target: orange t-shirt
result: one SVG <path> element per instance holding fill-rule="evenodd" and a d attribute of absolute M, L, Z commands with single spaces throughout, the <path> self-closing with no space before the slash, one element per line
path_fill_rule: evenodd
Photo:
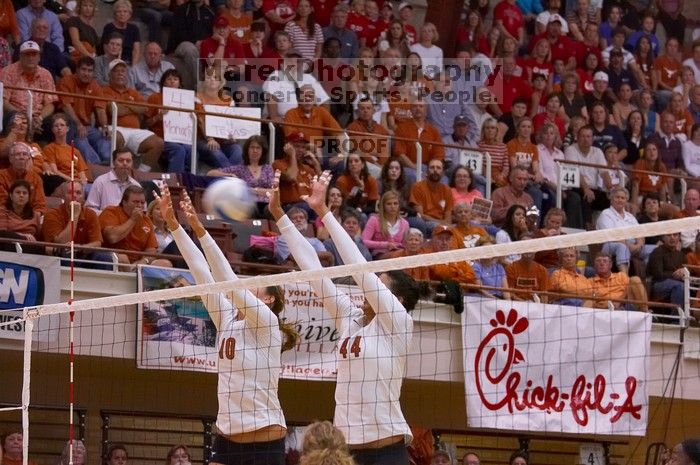
<path fill-rule="evenodd" d="M 660 81 L 664 83 L 665 85 L 674 88 L 678 83 L 682 66 L 682 65 L 678 60 L 672 59 L 665 55 L 661 55 L 655 60 L 653 65 L 654 69 L 658 69 L 660 72 Z"/>
<path fill-rule="evenodd" d="M 451 248 L 457 249 L 464 248 L 470 248 L 476 246 L 476 242 L 481 238 L 489 237 L 488 233 L 483 228 L 476 226 L 469 225 L 465 227 L 455 226 L 451 228 L 453 235 L 451 242 Z"/>
<path fill-rule="evenodd" d="M 96 100 L 90 97 L 103 97 L 102 87 L 94 80 L 84 86 L 78 79 L 76 75 L 70 75 L 64 77 L 58 82 L 57 87 L 58 91 L 67 93 L 87 96 L 89 98 L 79 98 L 63 95 L 59 96 L 59 101 L 62 105 L 71 104 L 78 118 L 83 125 L 90 125 L 95 108 L 106 109 L 106 101 Z"/>
<path fill-rule="evenodd" d="M 539 153 L 536 145 L 529 142 L 521 143 L 517 138 L 513 138 L 506 144 L 507 154 L 512 166 L 521 166 L 527 169 L 530 174 L 535 174 L 533 171 L 532 164 L 539 161 Z"/>
<path fill-rule="evenodd" d="M 397 125 L 395 133 L 395 138 L 406 138 L 411 140 L 420 142 L 422 149 L 422 164 L 428 165 L 431 160 L 436 159 L 444 160 L 445 150 L 443 145 L 437 145 L 442 143 L 441 137 L 436 127 L 426 121 L 423 124 L 423 128 L 419 135 L 418 127 L 412 118 Z M 412 163 L 416 163 L 416 159 L 417 155 L 415 143 L 397 139 L 394 142 L 393 154 L 397 156 L 404 153 Z"/>
<path fill-rule="evenodd" d="M 546 268 L 539 264 L 533 261 L 526 263 L 521 259 L 507 265 L 505 269 L 509 287 L 515 289 L 520 289 L 543 292 L 548 290 L 548 276 Z M 533 293 L 527 293 L 515 293 L 515 297 L 525 300 L 533 300 Z"/>
<path fill-rule="evenodd" d="M 145 102 L 145 100 L 138 91 L 132 88 L 127 88 L 120 90 L 115 89 L 109 85 L 102 88 L 103 97 L 113 100 L 127 101 L 132 102 Z M 118 117 L 117 122 L 118 126 L 137 129 L 140 128 L 140 120 L 139 115 L 131 111 L 128 112 L 128 113 Z"/>
<path fill-rule="evenodd" d="M 83 207 L 74 232 L 74 239 L 76 244 L 85 244 L 93 242 L 102 242 L 102 235 L 99 221 L 96 212 L 89 208 Z M 60 233 L 68 224 L 70 220 L 70 215 L 65 204 L 47 211 L 44 217 L 42 228 L 43 235 L 49 242 Z"/>
<path fill-rule="evenodd" d="M 364 180 L 364 194 L 360 205 L 364 205 L 369 202 L 376 201 L 379 199 L 378 189 L 376 179 L 372 177 L 369 177 Z M 343 174 L 337 178 L 335 185 L 341 192 L 343 194 L 343 198 L 347 198 L 354 187 L 359 187 L 359 182 L 352 176 Z"/>
<path fill-rule="evenodd" d="M 60 172 L 67 176 L 71 176 L 71 153 L 72 149 L 70 145 L 53 142 L 48 144 L 44 148 L 44 153 L 47 163 L 55 163 L 58 170 Z M 77 179 L 79 173 L 84 172 L 88 173 L 88 167 L 80 151 L 76 148 L 74 149 L 75 161 L 75 175 Z"/>
<path fill-rule="evenodd" d="M 286 136 L 296 132 L 302 132 L 314 142 L 313 138 L 320 138 L 330 135 L 339 135 L 342 130 L 339 124 L 325 108 L 321 107 L 313 107 L 309 117 L 305 115 L 301 108 L 297 107 L 289 110 L 285 115 L 284 119 L 284 123 L 296 123 L 302 126 L 294 126 L 286 124 L 282 127 Z M 310 126 L 321 126 L 328 129 L 323 130 L 307 127 Z"/>
<path fill-rule="evenodd" d="M 388 157 L 389 142 L 388 138 L 378 136 L 388 136 L 388 131 L 380 124 L 373 123 L 370 130 L 366 122 L 355 120 L 347 126 L 347 131 L 367 132 L 377 135 L 377 137 L 356 135 L 350 134 L 350 142 L 356 144 L 352 148 L 364 158 L 367 162 L 371 162 L 379 165 L 383 165 Z M 369 156 L 377 156 L 378 160 L 374 161 Z"/>
<path fill-rule="evenodd" d="M 627 289 L 629 282 L 629 277 L 624 273 L 612 273 L 607 279 L 599 276 L 595 276 L 589 279 L 592 290 L 595 294 L 596 300 L 592 305 L 596 308 L 607 308 L 607 300 L 612 299 L 625 299 L 627 294 Z M 612 302 L 617 305 L 621 302 Z"/>
<path fill-rule="evenodd" d="M 476 277 L 471 265 L 463 261 L 461 262 L 442 263 L 440 264 L 432 265 L 428 267 L 431 280 L 439 281 L 452 280 L 462 284 L 476 284 Z"/>
<path fill-rule="evenodd" d="M 118 242 L 111 244 L 106 244 L 107 246 L 128 251 L 144 251 L 157 248 L 157 242 L 155 234 L 155 229 L 150 219 L 144 214 L 140 221 L 135 225 L 127 236 Z M 129 217 L 120 205 L 106 207 L 99 216 L 99 222 L 103 232 L 107 227 L 118 226 L 129 220 Z M 131 261 L 138 260 L 140 256 L 128 256 Z"/>
<path fill-rule="evenodd" d="M 447 185 L 440 183 L 435 187 L 431 187 L 426 180 L 415 183 L 411 189 L 409 202 L 414 205 L 422 205 L 423 213 L 437 219 L 444 219 L 447 212 L 451 212 L 453 205 L 453 198 L 451 190 Z"/>
<path fill-rule="evenodd" d="M 14 181 L 20 179 L 24 179 L 30 184 L 31 190 L 32 206 L 34 210 L 42 213 L 47 209 L 45 193 L 43 187 L 43 179 L 34 171 L 28 171 L 21 177 L 16 174 L 12 167 L 0 170 L 0 205 L 5 203 L 9 195 L 9 190 Z"/>
<path fill-rule="evenodd" d="M 639 182 L 639 193 L 644 194 L 654 192 L 659 193 L 667 181 L 667 177 L 661 175 L 640 173 L 632 173 L 632 182 Z M 640 159 L 635 163 L 633 167 L 635 170 L 658 171 L 649 167 L 644 159 Z M 667 173 L 667 170 L 664 164 L 660 162 L 658 170 L 659 173 Z"/>
<path fill-rule="evenodd" d="M 289 166 L 289 162 L 283 159 L 273 161 L 272 166 L 274 170 L 278 170 L 283 174 L 280 180 L 280 202 L 283 204 L 295 203 L 301 201 L 301 195 L 310 195 L 311 191 L 310 187 L 313 176 L 319 175 L 313 166 L 305 164 L 299 165 L 297 178 L 293 180 L 287 179 L 284 175 Z"/>
<path fill-rule="evenodd" d="M 237 18 L 232 15 L 228 10 L 225 10 L 219 14 L 228 20 L 229 26 L 231 27 L 231 31 L 230 35 L 235 39 L 242 43 L 248 43 L 250 40 L 252 17 L 249 13 L 243 13 Z"/>
<path fill-rule="evenodd" d="M 430 272 L 429 267 L 416 267 L 414 268 L 406 268 L 402 270 L 410 276 L 417 281 L 430 281 Z M 412 254 L 408 254 L 405 249 L 397 250 L 396 251 L 388 252 L 385 256 L 386 259 L 402 257 L 408 256 L 412 256 Z"/>

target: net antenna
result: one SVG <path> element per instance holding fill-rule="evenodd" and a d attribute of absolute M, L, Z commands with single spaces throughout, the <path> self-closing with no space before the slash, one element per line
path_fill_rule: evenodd
<path fill-rule="evenodd" d="M 68 303 L 70 309 L 69 314 L 69 429 L 68 455 L 69 465 L 73 465 L 74 415 L 74 363 L 75 359 L 74 354 L 74 321 L 75 313 L 73 309 L 74 296 L 75 242 L 75 235 L 77 218 L 75 218 L 75 206 L 76 202 L 75 187 L 76 178 L 75 173 L 75 165 L 76 159 L 74 141 L 71 141 L 71 170 L 69 187 L 71 195 L 71 202 L 69 206 L 70 212 L 70 275 L 69 279 L 70 285 L 70 293 Z"/>

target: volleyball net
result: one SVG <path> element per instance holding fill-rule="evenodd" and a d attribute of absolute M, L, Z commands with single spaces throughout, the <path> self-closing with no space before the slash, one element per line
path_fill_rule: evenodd
<path fill-rule="evenodd" d="M 388 383 L 404 378 L 400 402 L 408 425 L 433 431 L 456 458 L 468 448 L 482 452 L 484 463 L 501 462 L 527 438 L 541 442 L 530 449 L 532 460 L 544 463 L 581 463 L 577 447 L 594 439 L 615 445 L 601 455 L 606 463 L 641 462 L 650 443 L 672 444 L 700 429 L 700 336 L 693 326 L 693 279 L 688 272 L 676 281 L 683 283 L 683 304 L 653 301 L 653 282 L 638 281 L 649 293 L 645 302 L 629 285 L 628 304 L 606 300 L 604 285 L 621 286 L 619 281 L 590 281 L 590 287 L 565 295 L 536 291 L 536 274 L 525 270 L 507 299 L 486 297 L 498 287 L 460 286 L 459 279 L 430 283 L 406 323 L 403 308 L 392 303 L 383 309 L 381 329 L 373 335 L 361 337 L 340 327 L 327 309 L 345 302 L 343 294 L 357 309 L 374 300 L 364 274 L 472 265 L 500 257 L 525 256 L 543 251 L 574 248 L 585 254 L 591 245 L 700 229 L 700 218 L 685 218 L 648 224 L 401 257 L 391 259 L 197 285 L 189 270 L 140 267 L 137 274 L 138 292 L 25 308 L 20 316 L 0 323 L 0 330 L 12 325 L 22 329 L 7 362 L 7 377 L 1 389 L 0 431 L 23 430 L 29 448 L 24 455 L 44 465 L 69 437 L 85 439 L 90 460 L 98 460 L 112 444 L 126 443 L 133 463 L 162 463 L 171 445 L 188 444 L 192 462 L 207 462 L 216 430 L 245 421 L 265 421 L 274 405 L 258 391 L 264 380 L 280 371 L 279 398 L 289 429 L 288 448 L 299 450 L 298 427 L 317 419 L 332 419 L 338 408 L 361 409 L 347 433 L 355 444 L 398 431 L 403 420 L 381 400 Z M 253 342 L 267 341 L 271 355 L 286 339 L 276 340 L 277 319 L 254 318 L 260 307 L 239 305 L 237 309 L 255 330 L 241 340 L 217 333 L 217 325 L 228 317 L 226 303 L 239 290 L 267 289 L 281 286 L 285 306 L 278 319 L 296 329 L 299 337 L 272 368 L 267 359 L 249 361 L 240 374 L 253 383 L 217 383 L 217 374 L 233 368 Z M 569 441 L 558 456 L 551 457 L 542 435 Z M 336 295 L 315 292 L 315 284 L 323 278 L 337 281 Z M 352 360 L 365 358 L 367 367 L 364 373 L 342 374 Z M 388 333 L 391 348 L 366 339 Z M 336 391 L 339 371 L 352 388 Z M 40 411 L 45 406 L 65 407 L 60 413 Z M 120 292 L 121 275 L 113 274 L 115 293 Z"/>

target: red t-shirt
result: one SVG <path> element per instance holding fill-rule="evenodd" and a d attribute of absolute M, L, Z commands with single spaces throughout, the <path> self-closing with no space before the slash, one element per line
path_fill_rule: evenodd
<path fill-rule="evenodd" d="M 553 44 L 550 40 L 551 52 L 551 60 L 553 63 L 555 59 L 562 59 L 566 63 L 570 57 L 577 57 L 576 52 L 578 47 L 575 41 L 562 34 L 561 34 Z M 543 32 L 543 33 L 533 36 L 528 45 L 528 49 L 532 50 L 537 43 L 541 40 L 549 40 L 547 32 Z"/>
<path fill-rule="evenodd" d="M 583 94 L 589 93 L 593 91 L 593 75 L 589 73 L 583 69 L 577 67 L 576 72 L 579 77 L 579 81 L 580 89 Z"/>
<path fill-rule="evenodd" d="M 310 0 L 313 8 L 314 16 L 315 21 L 322 27 L 330 25 L 331 20 L 332 12 L 339 0 Z"/>
<path fill-rule="evenodd" d="M 525 71 L 524 77 L 531 82 L 534 74 L 539 74 L 544 75 L 547 80 L 553 71 L 553 66 L 549 63 L 539 63 L 534 57 L 528 57 L 530 58 L 523 59 L 518 63 Z"/>
<path fill-rule="evenodd" d="M 348 28 L 355 32 L 358 38 L 364 37 L 367 28 L 368 18 L 353 11 L 348 12 L 348 20 L 347 18 L 346 28 Z"/>
<path fill-rule="evenodd" d="M 404 26 L 404 30 L 406 34 L 409 45 L 416 43 L 417 35 L 417 33 L 416 28 L 409 24 L 405 24 Z"/>
<path fill-rule="evenodd" d="M 583 68 L 585 65 L 585 58 L 589 53 L 593 53 L 597 56 L 599 65 L 602 66 L 602 56 L 601 51 L 598 47 L 594 46 L 588 45 L 583 42 L 573 41 L 576 48 L 576 52 L 575 54 L 577 62 L 577 67 Z"/>
<path fill-rule="evenodd" d="M 379 18 L 375 21 L 370 20 L 372 19 L 367 18 L 367 23 L 365 31 L 363 36 L 366 40 L 366 47 L 373 47 L 377 45 L 378 39 L 383 31 L 384 31 L 388 28 L 388 24 L 383 18 Z"/>
<path fill-rule="evenodd" d="M 264 0 L 262 10 L 265 15 L 270 12 L 273 12 L 283 19 L 293 19 L 296 14 L 296 9 L 298 0 Z M 280 24 L 267 20 L 270 27 L 273 32 L 284 29 L 285 24 Z"/>
<path fill-rule="evenodd" d="M 513 37 L 518 38 L 519 36 L 518 30 L 524 27 L 524 17 L 520 9 L 515 5 L 510 4 L 507 0 L 503 0 L 494 8 L 494 20 L 498 21 L 498 20 L 502 21 L 504 27 Z"/>
<path fill-rule="evenodd" d="M 532 93 L 532 90 L 529 84 L 523 77 L 511 76 L 509 77 L 502 77 L 502 86 L 503 92 L 502 97 L 499 102 L 499 106 L 503 112 L 509 112 L 514 100 L 518 97 L 523 97 L 529 100 Z M 498 97 L 498 81 L 494 85 L 493 89 Z"/>
<path fill-rule="evenodd" d="M 533 119 L 534 133 L 538 133 L 539 129 L 543 126 L 545 122 L 550 122 L 556 125 L 559 131 L 561 139 L 563 140 L 565 136 L 566 130 L 566 126 L 564 120 L 557 116 L 552 120 L 545 111 L 537 114 Z"/>
<path fill-rule="evenodd" d="M 237 64 L 243 64 L 246 58 L 246 54 L 243 45 L 237 40 L 229 36 L 224 47 L 224 54 L 223 58 L 227 60 L 230 65 Z M 200 46 L 200 58 L 212 58 L 214 55 L 219 45 L 218 39 L 212 37 L 202 40 Z"/>

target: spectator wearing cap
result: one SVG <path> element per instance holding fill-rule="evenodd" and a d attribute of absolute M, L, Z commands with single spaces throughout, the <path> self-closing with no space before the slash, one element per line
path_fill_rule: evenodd
<path fill-rule="evenodd" d="M 284 29 L 285 25 L 293 20 L 296 14 L 296 9 L 298 0 L 264 0 L 262 8 L 263 13 L 270 27 L 273 32 Z"/>
<path fill-rule="evenodd" d="M 262 86 L 266 96 L 265 101 L 266 109 L 270 119 L 281 124 L 287 112 L 292 109 L 298 107 L 297 95 L 301 87 L 308 85 L 313 87 L 317 105 L 324 105 L 331 99 L 318 81 L 312 74 L 305 72 L 298 73 L 299 68 L 302 64 L 300 55 L 293 53 L 288 53 L 285 57 L 282 66 L 283 70 L 278 70 L 271 73 Z M 296 79 L 301 75 L 301 81 Z"/>
<path fill-rule="evenodd" d="M 462 284 L 472 285 L 477 283 L 476 276 L 473 269 L 470 264 L 465 261 L 445 263 L 428 266 L 429 280 L 440 281 L 452 280 Z M 441 252 L 457 249 L 453 245 L 453 232 L 450 226 L 439 224 L 433 230 L 433 234 L 429 243 L 428 253 L 433 252 Z"/>
<path fill-rule="evenodd" d="M 71 128 L 72 134 L 67 138 L 73 140 L 77 149 L 82 153 L 88 163 L 109 165 L 110 149 L 111 144 L 108 138 L 106 103 L 104 101 L 67 95 L 60 95 L 59 100 L 62 109 L 72 121 Z M 73 94 L 98 97 L 102 97 L 102 88 L 95 79 L 95 60 L 89 57 L 81 57 L 76 64 L 75 74 L 68 75 L 58 82 L 58 90 L 67 94 Z M 96 126 L 92 124 L 94 114 Z"/>
<path fill-rule="evenodd" d="M 285 210 L 295 206 L 307 209 L 306 202 L 302 202 L 301 195 L 311 195 L 311 182 L 313 177 L 321 174 L 320 157 L 312 151 L 309 139 L 304 132 L 299 131 L 286 136 L 287 142 L 283 147 L 284 157 L 273 162 L 272 167 L 281 172 L 280 183 L 280 201 Z"/>
<path fill-rule="evenodd" d="M 597 71 L 593 77 L 593 91 L 584 94 L 584 98 L 588 114 L 591 115 L 592 107 L 596 102 L 602 102 L 610 115 L 613 107 L 617 99 L 613 91 L 609 87 L 609 75 L 603 71 Z"/>
<path fill-rule="evenodd" d="M 623 53 L 619 50 L 615 49 L 611 51 L 610 50 L 608 67 L 604 70 L 608 76 L 609 87 L 617 94 L 622 84 L 628 84 L 632 90 L 636 90 L 639 88 L 638 81 L 630 70 L 623 67 Z"/>
<path fill-rule="evenodd" d="M 610 123 L 610 116 L 606 107 L 602 102 L 595 102 L 591 108 L 591 125 L 593 129 L 593 145 L 601 150 L 608 144 L 613 143 L 618 149 L 618 159 L 623 160 L 627 155 L 627 142 L 621 130 L 616 126 Z"/>
<path fill-rule="evenodd" d="M 528 292 L 511 292 L 511 299 L 518 301 L 534 301 L 534 294 L 545 292 L 548 290 L 548 276 L 547 269 L 534 260 L 535 252 L 521 253 L 520 258 L 505 266 L 506 276 L 509 288 Z M 520 237 L 520 240 L 524 240 L 533 239 L 532 235 L 526 234 Z M 541 295 L 538 300 L 546 304 L 547 300 L 547 295 Z"/>
<path fill-rule="evenodd" d="M 411 23 L 413 16 L 413 7 L 411 3 L 407 2 L 400 2 L 398 9 L 399 15 L 399 19 L 403 26 L 404 30 L 406 34 L 408 45 L 412 45 L 417 42 L 418 36 L 417 30 L 415 28 Z"/>
<path fill-rule="evenodd" d="M 29 0 L 28 5 L 16 11 L 16 18 L 20 33 L 20 39 L 22 43 L 30 39 L 33 20 L 39 18 L 44 19 L 48 22 L 49 28 L 48 41 L 58 47 L 61 52 L 65 51 L 63 29 L 57 15 L 44 7 L 45 0 Z"/>
<path fill-rule="evenodd" d="M 41 92 L 35 92 L 32 96 L 32 107 L 28 109 L 29 99 L 26 89 L 37 89 L 55 91 L 54 80 L 49 71 L 39 65 L 40 57 L 40 47 L 35 41 L 26 41 L 20 47 L 20 54 L 19 61 L 11 64 L 0 70 L 0 81 L 6 86 L 16 87 L 16 89 L 5 88 L 3 96 L 4 127 L 15 112 L 31 113 L 32 117 L 31 125 L 35 135 L 47 137 L 50 133 L 48 121 L 55 108 L 54 104 L 57 100 L 56 94 Z"/>
<path fill-rule="evenodd" d="M 519 44 L 523 44 L 525 36 L 525 19 L 521 11 L 516 5 L 516 0 L 502 0 L 495 6 L 493 19 L 495 26 L 499 29 L 504 36 L 512 38 Z"/>
<path fill-rule="evenodd" d="M 611 45 L 605 48 L 602 53 L 603 62 L 603 66 L 607 67 L 609 64 L 611 50 L 618 50 L 622 52 L 623 56 L 623 66 L 626 70 L 629 66 L 636 67 L 636 61 L 632 53 L 624 48 L 625 37 L 626 37 L 624 28 L 618 27 L 612 32 L 612 41 Z"/>
<path fill-rule="evenodd" d="M 123 38 L 122 34 L 118 32 L 114 32 L 108 36 L 103 38 L 102 47 L 103 45 L 103 55 L 97 56 L 95 59 L 95 64 L 94 73 L 97 83 L 103 86 L 107 85 L 109 78 L 109 64 L 115 60 L 121 59 L 123 44 Z M 132 86 L 130 72 L 129 74 L 129 85 Z"/>
<path fill-rule="evenodd" d="M 37 18 L 32 21 L 31 28 L 31 35 L 29 40 L 36 42 L 39 46 L 41 50 L 39 64 L 50 72 L 55 79 L 71 74 L 66 57 L 56 45 L 48 41 L 50 30 L 49 22 L 43 18 Z M 14 62 L 19 58 L 19 47 L 14 52 Z"/>
<path fill-rule="evenodd" d="M 152 94 L 160 92 L 160 81 L 165 71 L 175 68 L 172 63 L 163 60 L 163 55 L 161 46 L 155 42 L 149 42 L 144 48 L 144 59 L 130 68 L 131 80 L 134 84 L 135 89 L 146 99 Z"/>
<path fill-rule="evenodd" d="M 215 63 L 221 63 L 226 70 L 238 75 L 245 60 L 245 52 L 243 46 L 231 33 L 231 28 L 227 19 L 222 16 L 218 16 L 214 21 L 212 35 L 200 43 L 200 58 L 206 60 L 207 64 L 211 66 Z"/>
<path fill-rule="evenodd" d="M 160 170 L 159 163 L 165 142 L 149 130 L 141 129 L 141 118 L 147 109 L 143 106 L 123 103 L 118 103 L 117 117 L 117 148 L 126 147 L 141 157 L 140 161 L 146 170 Z M 123 60 L 112 60 L 109 66 L 109 84 L 103 88 L 103 96 L 111 100 L 138 103 L 145 103 L 143 96 L 133 88 L 128 86 L 128 66 Z"/>
<path fill-rule="evenodd" d="M 445 152 L 438 129 L 426 120 L 427 105 L 424 100 L 417 100 L 411 104 L 411 118 L 403 121 L 397 125 L 395 133 L 396 139 L 393 148 L 393 155 L 399 157 L 404 165 L 404 169 L 408 179 L 416 180 L 416 173 L 418 169 L 425 169 L 416 165 L 417 161 L 416 147 L 414 141 L 420 142 L 422 149 L 422 164 L 425 165 L 435 159 L 444 160 Z"/>
<path fill-rule="evenodd" d="M 576 58 L 576 43 L 562 32 L 562 26 L 565 21 L 559 14 L 550 16 L 545 31 L 532 37 L 528 45 L 531 51 L 539 41 L 544 38 L 550 43 L 551 53 L 551 59 L 552 63 L 558 59 L 562 60 L 567 70 L 575 70 L 577 65 Z"/>
<path fill-rule="evenodd" d="M 547 4 L 547 9 L 537 15 L 535 28 L 536 34 L 541 34 L 545 32 L 550 21 L 553 18 L 559 19 L 561 26 L 561 32 L 567 36 L 569 33 L 569 28 L 568 23 L 559 13 L 561 6 L 561 0 L 549 0 L 545 3 Z"/>
<path fill-rule="evenodd" d="M 333 10 L 329 25 L 323 28 L 322 32 L 325 39 L 335 38 L 339 40 L 341 45 L 340 57 L 347 60 L 355 59 L 358 55 L 359 45 L 359 39 L 356 33 L 347 27 L 348 15 L 348 6 L 343 4 L 338 4 Z"/>
<path fill-rule="evenodd" d="M 479 132 L 475 129 L 476 124 L 470 115 L 456 115 L 453 120 L 452 129 L 450 134 L 443 136 L 442 141 L 446 144 L 459 146 L 462 148 L 452 147 L 445 147 L 445 155 L 446 175 L 449 177 L 454 169 L 461 163 L 461 150 L 475 148 L 478 144 L 478 136 Z M 476 175 L 481 179 L 475 180 L 478 185 L 485 185 L 485 178 L 480 175 Z"/>
<path fill-rule="evenodd" d="M 593 229 L 592 214 L 594 209 L 601 210 L 609 206 L 606 193 L 599 189 L 598 185 L 610 185 L 610 177 L 607 170 L 591 166 L 579 166 L 580 180 L 580 188 L 574 190 L 581 198 L 583 219 L 587 229 Z M 583 126 L 578 130 L 577 142 L 569 146 L 565 152 L 565 160 L 603 166 L 608 165 L 601 149 L 593 145 L 593 128 L 589 126 Z"/>
<path fill-rule="evenodd" d="M 388 130 L 381 124 L 376 122 L 373 118 L 373 114 L 375 110 L 374 105 L 370 99 L 365 97 L 358 102 L 355 120 L 347 126 L 347 131 L 354 131 L 366 133 L 370 133 L 372 135 L 350 135 L 351 140 L 355 142 L 355 151 L 360 154 L 364 159 L 371 176 L 379 179 L 382 167 L 388 158 L 389 154 L 389 147 Z"/>
<path fill-rule="evenodd" d="M 439 224 L 450 225 L 452 221 L 453 196 L 451 190 L 446 184 L 441 182 L 444 174 L 443 162 L 440 158 L 429 161 L 427 178 L 415 183 L 411 188 L 409 202 L 415 209 L 418 215 L 408 218 L 410 226 L 419 229 L 429 236 L 434 228 Z"/>

